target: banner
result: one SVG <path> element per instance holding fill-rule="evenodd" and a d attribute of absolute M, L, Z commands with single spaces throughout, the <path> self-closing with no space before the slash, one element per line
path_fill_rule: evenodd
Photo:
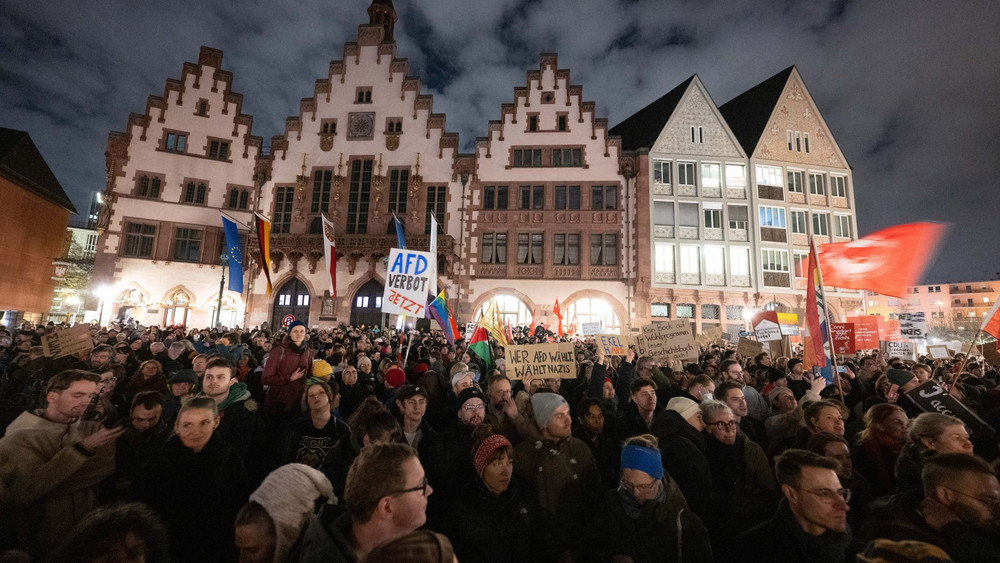
<path fill-rule="evenodd" d="M 928 345 L 927 348 L 927 354 L 930 358 L 935 359 L 949 359 L 951 356 L 946 345 Z"/>
<path fill-rule="evenodd" d="M 224 230 L 224 238 L 226 247 L 224 252 L 229 270 L 229 277 L 227 289 L 239 293 L 243 293 L 243 253 L 237 224 L 223 215 L 222 219 Z"/>
<path fill-rule="evenodd" d="M 518 380 L 523 379 L 526 375 L 535 378 L 577 378 L 575 359 L 575 345 L 570 342 L 555 343 L 522 345 L 510 345 L 505 348 L 505 364 L 507 377 Z"/>
<path fill-rule="evenodd" d="M 778 314 L 773 311 L 763 311 L 753 316 L 752 323 L 757 340 L 761 342 L 780 341 L 782 337 L 778 319 Z"/>
<path fill-rule="evenodd" d="M 641 332 L 645 339 L 647 349 L 645 354 L 653 357 L 662 365 L 670 365 L 675 360 L 698 359 L 699 349 L 692 334 L 690 321 L 686 319 L 675 320 L 655 323 L 642 327 Z"/>
<path fill-rule="evenodd" d="M 843 355 L 856 353 L 856 348 L 855 343 L 856 339 L 855 324 L 851 323 L 830 323 L 831 335 L 835 354 Z"/>
<path fill-rule="evenodd" d="M 901 328 L 900 321 L 896 320 L 888 320 L 883 323 L 882 340 L 885 341 L 898 342 L 902 341 Z"/>
<path fill-rule="evenodd" d="M 879 334 L 879 321 L 881 317 L 871 315 L 867 316 L 862 316 L 848 317 L 847 322 L 854 324 L 855 348 L 858 350 L 870 350 L 879 348 L 879 344 L 881 340 Z"/>
<path fill-rule="evenodd" d="M 995 430 L 946 391 L 935 380 L 929 380 L 905 395 L 925 412 L 939 413 L 960 418 L 969 429 L 970 434 L 975 442 L 987 442 L 996 443 Z"/>
<path fill-rule="evenodd" d="M 80 323 L 70 328 L 44 335 L 41 339 L 44 357 L 54 358 L 88 352 L 94 347 L 90 335 L 90 324 Z"/>
<path fill-rule="evenodd" d="M 336 272 L 337 268 L 336 257 L 336 248 L 334 224 L 324 215 L 322 215 L 324 242 L 324 258 L 328 275 L 329 285 L 330 296 L 334 298 L 337 297 L 336 286 Z"/>
<path fill-rule="evenodd" d="M 905 360 L 916 360 L 914 343 L 910 342 L 888 341 L 883 341 L 881 344 L 881 349 L 887 358 L 898 357 Z"/>
<path fill-rule="evenodd" d="M 382 303 L 382 312 L 388 314 L 402 314 L 421 318 L 425 317 L 425 309 L 427 301 L 427 293 L 430 286 L 429 277 L 435 274 L 429 268 L 431 261 L 431 255 L 426 252 L 405 249 L 391 248 L 388 262 L 388 268 Z"/>
<path fill-rule="evenodd" d="M 630 337 L 626 336 L 603 334 L 595 335 L 596 344 L 603 352 L 604 356 L 625 356 L 631 343 Z"/>
<path fill-rule="evenodd" d="M 909 313 L 899 313 L 898 315 L 900 330 L 902 337 L 912 340 L 923 339 L 928 339 L 928 329 L 925 312 L 911 312 Z"/>
<path fill-rule="evenodd" d="M 582 334 L 585 336 L 590 336 L 600 334 L 602 330 L 602 323 L 599 321 L 595 322 L 581 323 Z"/>
<path fill-rule="evenodd" d="M 800 332 L 798 315 L 794 313 L 784 313 L 778 312 L 777 316 L 782 336 L 799 336 Z"/>
<path fill-rule="evenodd" d="M 736 353 L 744 357 L 752 358 L 763 351 L 763 343 L 746 338 L 740 338 L 737 346 Z"/>

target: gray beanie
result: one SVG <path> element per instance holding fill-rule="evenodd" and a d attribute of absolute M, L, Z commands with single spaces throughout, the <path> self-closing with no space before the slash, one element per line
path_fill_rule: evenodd
<path fill-rule="evenodd" d="M 554 393 L 537 393 L 531 396 L 531 403 L 536 424 L 540 430 L 546 428 L 554 412 L 558 407 L 569 404 L 560 394 Z"/>
<path fill-rule="evenodd" d="M 282 563 L 286 562 L 290 551 L 304 526 L 308 525 L 313 515 L 317 498 L 322 497 L 328 498 L 328 504 L 336 504 L 337 500 L 329 480 L 323 473 L 304 464 L 292 463 L 277 468 L 268 475 L 249 499 L 260 504 L 271 518 L 275 526 L 276 535 L 275 562 Z"/>

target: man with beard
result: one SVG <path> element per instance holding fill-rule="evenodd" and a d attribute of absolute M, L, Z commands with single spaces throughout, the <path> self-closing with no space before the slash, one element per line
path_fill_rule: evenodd
<path fill-rule="evenodd" d="M 867 520 L 858 535 L 863 540 L 882 538 L 893 540 L 917 540 L 935 545 L 946 551 L 956 563 L 1000 560 L 1000 483 L 989 464 L 978 457 L 961 453 L 936 454 L 926 460 L 922 472 L 923 491 L 911 491 L 880 499 L 872 503 Z"/>
<path fill-rule="evenodd" d="M 473 442 L 471 433 L 485 420 L 486 396 L 476 387 L 469 387 L 460 391 L 456 399 L 457 419 L 451 428 L 433 438 L 427 446 L 426 459 L 428 480 L 434 486 L 437 493 L 429 506 L 429 517 L 433 524 L 443 515 L 454 500 L 457 493 L 477 478 L 470 457 Z"/>
<path fill-rule="evenodd" d="M 10 522 L 18 547 L 28 549 L 34 557 L 40 557 L 56 546 L 69 531 L 96 503 L 95 486 L 114 472 L 115 440 L 124 432 L 123 428 L 105 429 L 98 423 L 80 420 L 97 390 L 99 375 L 79 370 L 67 370 L 57 374 L 49 381 L 46 392 L 47 406 L 44 410 L 24 412 L 9 425 L 5 438 L 0 439 L 0 479 L 6 491 L 0 504 L 0 514 Z"/>
<path fill-rule="evenodd" d="M 233 446 L 248 464 L 248 470 L 252 458 L 249 455 L 253 442 L 253 438 L 258 426 L 257 404 L 251 399 L 246 384 L 237 380 L 234 366 L 229 361 L 222 358 L 215 358 L 208 362 L 202 383 L 203 387 L 198 397 L 209 397 L 216 401 L 220 420 L 218 431 L 222 438 Z"/>
<path fill-rule="evenodd" d="M 133 399 L 127 427 L 123 435 L 119 437 L 116 445 L 115 488 L 115 496 L 120 499 L 130 499 L 132 484 L 142 466 L 150 460 L 162 447 L 170 435 L 170 427 L 163 418 L 163 408 L 164 398 L 162 394 L 156 391 L 147 391 L 137 394 Z"/>

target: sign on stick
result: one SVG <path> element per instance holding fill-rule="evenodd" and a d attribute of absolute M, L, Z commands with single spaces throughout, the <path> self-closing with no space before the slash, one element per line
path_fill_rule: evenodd
<path fill-rule="evenodd" d="M 89 351 L 94 347 L 90 335 L 90 325 L 81 323 L 71 328 L 51 333 L 42 337 L 43 356 L 53 358 L 78 354 L 85 351 Z"/>
<path fill-rule="evenodd" d="M 420 318 L 424 317 L 430 285 L 430 276 L 437 274 L 429 268 L 433 263 L 431 253 L 405 249 L 391 248 L 388 262 L 388 268 L 381 309 L 383 313 L 414 316 Z"/>

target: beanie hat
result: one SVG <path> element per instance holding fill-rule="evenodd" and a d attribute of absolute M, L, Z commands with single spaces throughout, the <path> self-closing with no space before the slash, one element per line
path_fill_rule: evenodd
<path fill-rule="evenodd" d="M 892 383 L 902 387 L 915 378 L 914 374 L 908 371 L 890 368 L 887 371 L 886 375 L 888 380 Z"/>
<path fill-rule="evenodd" d="M 304 464 L 292 463 L 280 467 L 271 472 L 250 496 L 249 500 L 260 504 L 272 519 L 275 527 L 276 539 L 274 562 L 284 562 L 303 528 L 312 517 L 315 509 L 315 501 L 320 497 L 328 497 L 328 504 L 335 504 L 337 500 L 329 480 L 323 473 Z"/>
<path fill-rule="evenodd" d="M 324 381 L 328 381 L 330 376 L 333 372 L 332 366 L 327 362 L 323 360 L 315 360 L 313 363 L 311 373 L 312 377 L 320 379 Z"/>
<path fill-rule="evenodd" d="M 792 359 L 787 362 L 787 368 L 789 372 L 792 372 L 793 368 L 797 365 L 803 362 L 802 361 L 802 360 L 795 358 L 797 359 Z"/>
<path fill-rule="evenodd" d="M 388 370 L 385 375 L 385 381 L 387 386 L 391 388 L 396 388 L 402 386 L 405 382 L 405 372 L 398 367 L 394 366 Z"/>
<path fill-rule="evenodd" d="M 298 326 L 302 326 L 302 327 L 307 329 L 308 330 L 306 326 L 302 321 L 296 320 L 295 320 L 288 325 L 287 330 L 289 333 L 295 328 Z"/>
<path fill-rule="evenodd" d="M 452 388 L 459 382 L 466 377 L 472 377 L 475 381 L 475 373 L 471 371 L 460 371 L 451 376 L 451 382 Z"/>
<path fill-rule="evenodd" d="M 196 384 L 198 381 L 197 373 L 191 369 L 182 369 L 170 372 L 167 384 L 186 383 Z"/>
<path fill-rule="evenodd" d="M 767 377 L 769 382 L 773 384 L 787 377 L 787 374 L 783 371 L 772 366 L 767 366 Z"/>
<path fill-rule="evenodd" d="M 484 405 L 489 402 L 483 393 L 477 387 L 473 386 L 462 390 L 458 395 L 456 401 L 456 411 L 460 411 L 468 400 L 475 398 L 478 398 L 483 401 Z"/>
<path fill-rule="evenodd" d="M 786 387 L 774 387 L 768 395 L 769 401 L 773 404 L 784 394 L 788 393 L 794 395 L 793 391 Z"/>
<path fill-rule="evenodd" d="M 531 402 L 536 424 L 540 430 L 546 428 L 552 416 L 557 408 L 568 403 L 560 394 L 554 393 L 537 393 L 531 396 Z"/>
<path fill-rule="evenodd" d="M 673 397 L 667 402 L 666 409 L 669 410 L 674 411 L 681 415 L 682 418 L 686 419 L 694 413 L 699 411 L 699 407 L 698 403 L 685 397 Z"/>
<path fill-rule="evenodd" d="M 684 371 L 691 375 L 696 376 L 703 375 L 703 371 L 698 364 L 694 363 L 689 363 L 684 366 Z"/>
<path fill-rule="evenodd" d="M 492 434 L 485 438 L 478 446 L 474 454 L 474 467 L 477 475 L 481 476 L 490 459 L 495 451 L 502 447 L 511 447 L 509 440 L 501 434 Z"/>

